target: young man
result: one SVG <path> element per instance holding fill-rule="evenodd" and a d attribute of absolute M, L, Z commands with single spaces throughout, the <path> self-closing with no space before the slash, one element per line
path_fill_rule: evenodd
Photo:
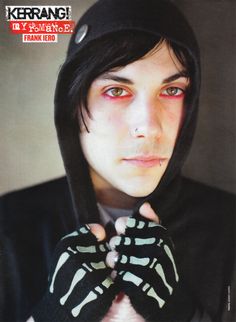
<path fill-rule="evenodd" d="M 85 13 L 78 23 L 70 43 L 66 60 L 59 74 L 55 97 L 55 122 L 70 189 L 69 191 L 64 180 L 18 192 L 18 196 L 10 195 L 2 198 L 2 258 L 1 269 L 3 277 L 3 321 L 24 321 L 31 316 L 30 321 L 123 321 L 126 317 L 131 321 L 229 321 L 234 320 L 233 305 L 229 309 L 228 290 L 233 289 L 234 229 L 235 200 L 233 196 L 181 177 L 181 168 L 191 145 L 196 122 L 200 82 L 199 50 L 193 33 L 185 19 L 173 4 L 165 0 L 100 0 Z M 30 203 L 25 203 L 30 194 Z"/>

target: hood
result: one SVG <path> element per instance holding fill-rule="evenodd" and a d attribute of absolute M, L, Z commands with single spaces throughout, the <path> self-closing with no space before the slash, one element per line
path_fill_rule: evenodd
<path fill-rule="evenodd" d="M 68 93 L 77 55 L 83 49 L 92 41 L 96 40 L 105 35 L 117 31 L 132 30 L 148 32 L 159 37 L 163 37 L 187 49 L 194 62 L 194 67 L 191 86 L 193 94 L 189 100 L 182 127 L 179 134 L 172 157 L 164 174 L 158 186 L 152 194 L 140 201 L 135 212 L 144 200 L 148 200 L 152 204 L 153 200 L 158 200 L 157 207 L 161 218 L 165 216 L 168 211 L 166 204 L 169 208 L 177 195 L 177 184 L 181 169 L 190 149 L 196 125 L 200 82 L 200 62 L 198 45 L 193 32 L 185 18 L 172 2 L 165 0 L 100 0 L 93 5 L 80 19 L 71 38 L 68 49 L 67 56 L 59 74 L 55 94 L 55 122 L 59 143 L 73 202 L 75 215 L 78 223 L 99 222 L 99 215 L 94 191 L 89 173 L 88 166 L 81 149 L 78 133 L 79 132 L 77 118 L 73 117 L 75 112 L 69 104 Z"/>

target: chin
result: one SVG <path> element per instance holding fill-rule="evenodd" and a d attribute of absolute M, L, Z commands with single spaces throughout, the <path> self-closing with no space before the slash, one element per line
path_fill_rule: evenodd
<path fill-rule="evenodd" d="M 140 198 L 145 197 L 151 194 L 156 188 L 159 182 L 155 184 L 147 184 L 149 185 L 142 184 L 128 185 L 123 189 L 122 190 L 128 195 L 132 197 Z"/>

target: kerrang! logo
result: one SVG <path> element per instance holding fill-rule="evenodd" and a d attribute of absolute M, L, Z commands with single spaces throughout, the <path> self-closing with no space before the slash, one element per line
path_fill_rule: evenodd
<path fill-rule="evenodd" d="M 22 41 L 27 43 L 28 42 L 38 42 L 42 43 L 49 42 L 57 42 L 57 38 L 58 34 L 69 34 L 73 33 L 74 28 L 75 24 L 71 19 L 71 6 L 6 6 L 6 20 L 9 21 L 9 28 L 13 34 L 22 34 Z"/>

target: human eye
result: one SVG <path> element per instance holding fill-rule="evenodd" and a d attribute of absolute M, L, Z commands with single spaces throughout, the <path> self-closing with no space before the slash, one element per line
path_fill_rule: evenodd
<path fill-rule="evenodd" d="M 110 88 L 105 91 L 104 91 L 103 95 L 106 97 L 111 98 L 123 98 L 130 97 L 131 95 L 128 91 L 120 87 L 114 87 Z"/>
<path fill-rule="evenodd" d="M 180 98 L 184 97 L 185 93 L 185 89 L 179 87 L 173 86 L 169 86 L 171 87 L 166 88 L 163 90 L 162 90 L 160 95 L 161 97 L 174 98 Z"/>

